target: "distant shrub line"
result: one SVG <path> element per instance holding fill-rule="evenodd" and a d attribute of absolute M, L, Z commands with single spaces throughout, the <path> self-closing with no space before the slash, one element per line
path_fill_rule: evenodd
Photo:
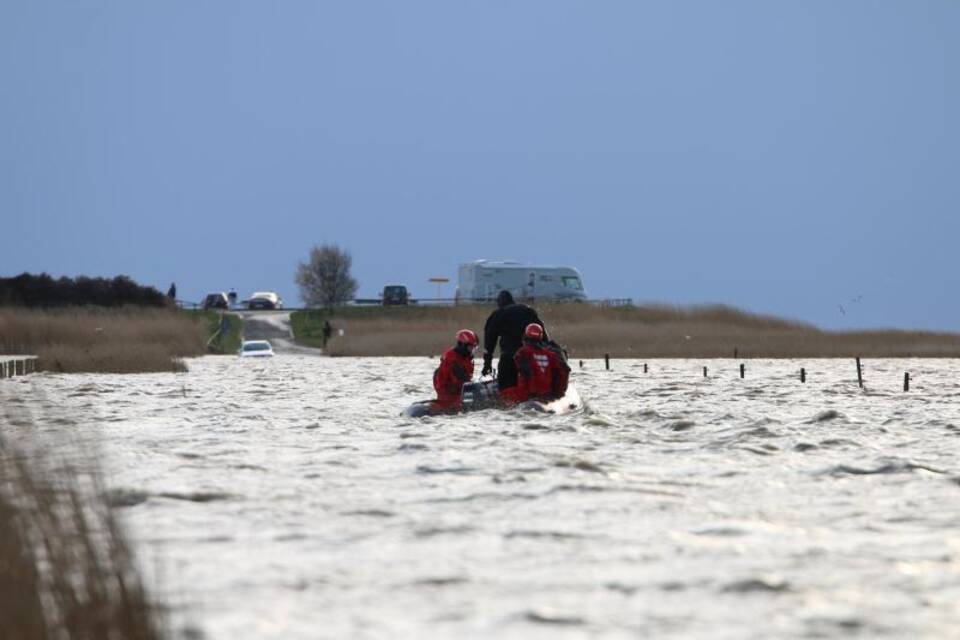
<path fill-rule="evenodd" d="M 162 307 L 169 304 L 168 298 L 154 287 L 140 285 L 126 275 L 119 275 L 111 279 L 107 278 L 79 276 L 75 278 L 63 277 L 56 279 L 45 273 L 38 275 L 23 273 L 12 278 L 0 278 L 0 306 L 11 306 L 45 308 L 89 305 L 109 307 L 116 307 L 128 305 L 152 307 Z"/>

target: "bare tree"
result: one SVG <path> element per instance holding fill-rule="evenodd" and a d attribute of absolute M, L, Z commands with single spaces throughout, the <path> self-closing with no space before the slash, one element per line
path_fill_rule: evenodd
<path fill-rule="evenodd" d="M 336 245 L 324 245 L 311 248 L 308 262 L 298 264 L 295 280 L 300 289 L 301 298 L 308 307 L 327 307 L 347 302 L 355 296 L 358 284 L 350 274 L 352 258 L 349 252 L 341 249 Z"/>

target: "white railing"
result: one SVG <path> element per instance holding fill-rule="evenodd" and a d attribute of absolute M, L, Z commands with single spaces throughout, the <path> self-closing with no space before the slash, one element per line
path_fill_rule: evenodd
<path fill-rule="evenodd" d="M 0 378 L 11 378 L 18 375 L 25 375 L 36 371 L 38 356 L 18 355 L 0 355 Z"/>

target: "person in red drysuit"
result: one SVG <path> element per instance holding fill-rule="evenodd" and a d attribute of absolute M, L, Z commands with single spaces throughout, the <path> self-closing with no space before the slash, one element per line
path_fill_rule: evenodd
<path fill-rule="evenodd" d="M 518 385 L 501 391 L 501 398 L 509 404 L 535 400 L 548 402 L 565 396 L 568 384 L 570 369 L 563 357 L 558 351 L 543 342 L 544 332 L 542 325 L 531 323 L 524 330 L 524 345 L 513 355 L 518 374 Z"/>
<path fill-rule="evenodd" d="M 456 336 L 457 345 L 442 354 L 440 366 L 434 372 L 433 384 L 437 394 L 437 398 L 432 404 L 432 408 L 437 412 L 449 413 L 459 411 L 461 407 L 461 393 L 464 382 L 471 381 L 474 369 L 473 362 L 473 355 L 478 343 L 478 338 L 473 331 L 465 329 L 458 332 Z"/>

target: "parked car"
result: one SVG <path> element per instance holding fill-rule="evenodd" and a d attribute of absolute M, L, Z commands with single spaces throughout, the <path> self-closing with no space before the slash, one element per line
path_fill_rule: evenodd
<path fill-rule="evenodd" d="M 273 357 L 275 354 L 269 341 L 263 340 L 249 340 L 243 342 L 239 353 L 240 357 Z"/>
<path fill-rule="evenodd" d="M 406 305 L 410 303 L 408 289 L 403 285 L 388 285 L 384 287 L 382 294 L 382 303 L 384 306 L 395 305 Z"/>
<path fill-rule="evenodd" d="M 204 309 L 225 309 L 229 308 L 228 296 L 222 292 L 210 293 L 205 298 L 202 305 Z"/>
<path fill-rule="evenodd" d="M 272 292 L 254 292 L 247 302 L 248 308 L 252 310 L 257 309 L 281 309 L 283 305 L 282 301 L 276 293 Z"/>

